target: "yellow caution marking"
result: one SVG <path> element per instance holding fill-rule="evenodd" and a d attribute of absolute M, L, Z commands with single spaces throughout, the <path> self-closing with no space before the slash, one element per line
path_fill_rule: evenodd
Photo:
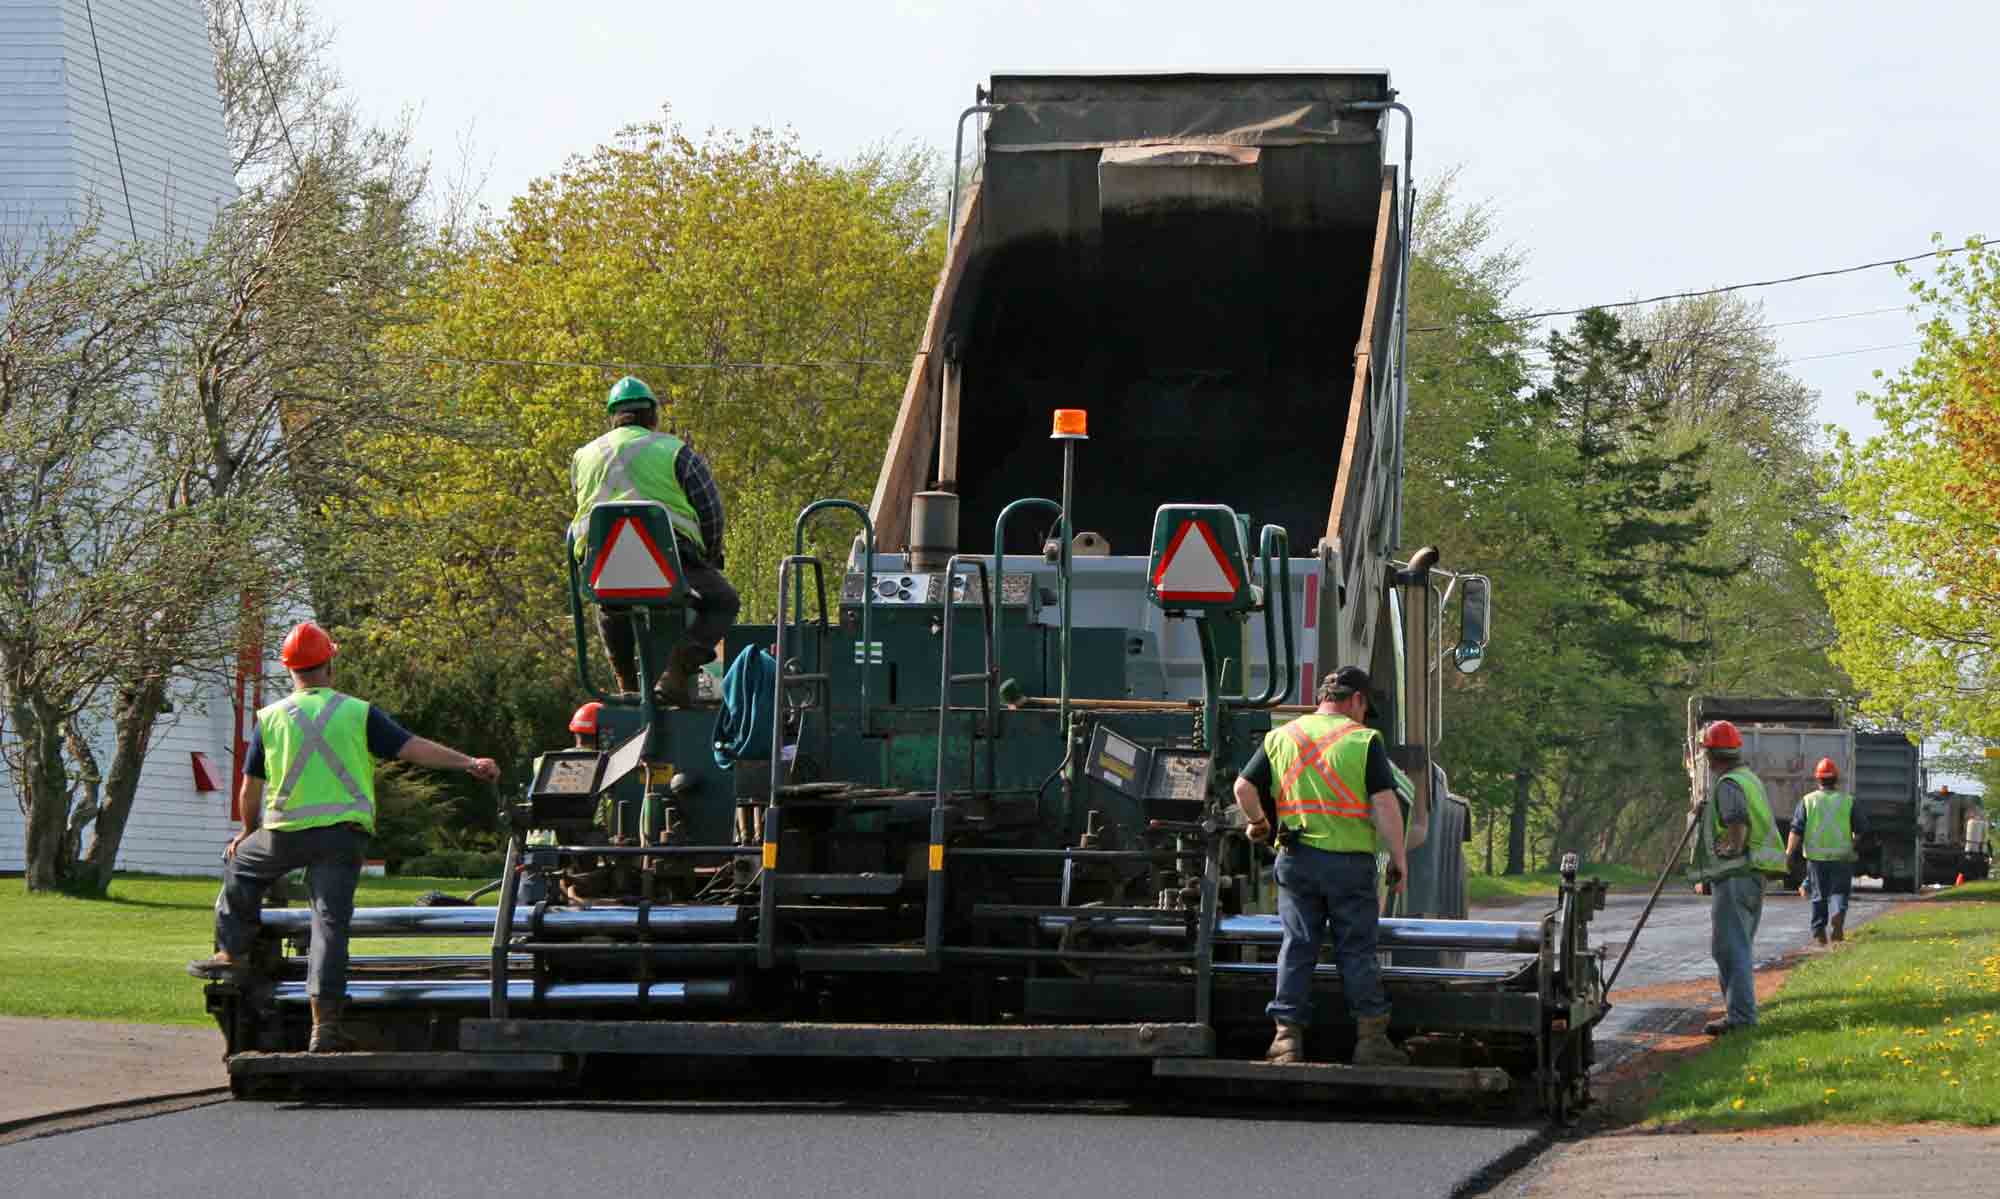
<path fill-rule="evenodd" d="M 941 844 L 930 844 L 929 849 L 929 869 L 934 872 L 943 870 L 944 866 L 945 847 Z"/>
<path fill-rule="evenodd" d="M 762 846 L 762 865 L 764 869 L 774 870 L 777 864 L 778 846 L 775 842 L 765 841 Z"/>

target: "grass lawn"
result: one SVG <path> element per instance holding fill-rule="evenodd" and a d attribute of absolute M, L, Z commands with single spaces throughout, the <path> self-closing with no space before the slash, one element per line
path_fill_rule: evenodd
<path fill-rule="evenodd" d="M 184 974 L 184 963 L 211 953 L 213 913 L 219 880 L 119 875 L 106 901 L 27 893 L 20 879 L 0 879 L 0 1015 L 199 1025 L 212 1023 L 204 1010 L 200 983 Z M 461 879 L 363 878 L 357 896 L 357 906 L 405 906 L 430 889 L 463 896 L 478 884 Z M 397 939 L 356 940 L 356 952 L 477 952 L 484 941 L 463 938 Z M 294 887 L 294 906 L 303 902 L 303 891 Z"/>
<path fill-rule="evenodd" d="M 1647 1114 L 1650 1120 L 1724 1129 L 1817 1122 L 1884 1123 L 1939 1121 L 1988 1126 L 2000 1123 L 2000 883 L 1980 883 L 1937 893 L 1912 910 L 1881 918 L 1859 929 L 1845 947 L 1809 959 L 1793 971 L 1752 1032 L 1732 1034 L 1668 1072 Z"/>
<path fill-rule="evenodd" d="M 1538 872 L 1512 876 L 1475 874 L 1467 877 L 1468 903 L 1475 904 L 1554 896 L 1560 877 L 1556 872 Z M 1579 873 L 1582 878 L 1601 878 L 1613 887 L 1650 886 L 1657 880 L 1657 874 L 1617 864 L 1593 864 L 1580 868 Z"/>

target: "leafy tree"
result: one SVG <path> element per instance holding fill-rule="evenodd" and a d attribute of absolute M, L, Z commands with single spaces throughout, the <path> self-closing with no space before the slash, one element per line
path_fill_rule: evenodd
<path fill-rule="evenodd" d="M 2000 738 L 2000 625 L 2000 398 L 2000 257 L 1974 240 L 1940 260 L 1932 278 L 1912 278 L 1911 291 L 1925 317 L 1918 356 L 1869 398 L 1884 432 L 1862 443 L 1838 434 L 1831 489 L 1847 516 L 1837 544 L 1814 546 L 1813 568 L 1826 590 L 1839 635 L 1833 657 L 1860 689 L 1863 711 L 1927 734 L 1940 732 L 1987 740 Z"/>
<path fill-rule="evenodd" d="M 745 619 L 770 616 L 776 557 L 789 552 L 793 517 L 806 502 L 826 495 L 866 498 L 903 385 L 941 253 L 929 158 L 913 151 L 883 151 L 838 164 L 805 152 L 792 135 L 759 130 L 693 140 L 665 120 L 638 125 L 531 186 L 500 220 L 472 231 L 453 251 L 420 299 L 426 322 L 391 335 L 392 351 L 424 366 L 434 412 L 451 435 L 383 440 L 374 447 L 387 478 L 423 479 L 421 486 L 378 485 L 330 515 L 362 531 L 330 592 L 366 656 L 442 695 L 477 697 L 455 713 L 458 722 L 546 737 L 576 698 L 564 533 L 575 507 L 567 470 L 573 450 L 603 432 L 605 390 L 622 373 L 644 377 L 664 402 L 663 424 L 690 441 L 714 467 L 728 514 L 726 568 L 745 599 Z M 507 663 L 509 677 L 491 678 L 496 646 Z M 821 550 L 845 559 L 846 533 Z"/>

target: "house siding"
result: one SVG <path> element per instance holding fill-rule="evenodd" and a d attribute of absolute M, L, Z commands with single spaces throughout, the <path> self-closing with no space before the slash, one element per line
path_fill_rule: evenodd
<path fill-rule="evenodd" d="M 0 0 L 0 236 L 37 238 L 71 227 L 95 205 L 107 240 L 157 242 L 204 237 L 218 211 L 236 196 L 202 5 L 193 0 Z M 229 788 L 235 720 L 230 693 L 220 681 L 176 685 L 174 710 L 155 729 L 118 859 L 120 869 L 179 874 L 220 874 L 220 850 L 232 830 Z M 0 761 L 0 870 L 24 869 L 25 821 L 8 768 Z M 222 789 L 206 793 L 195 791 L 191 753 L 206 754 Z M 102 765 L 109 766 L 109 721 L 102 721 L 93 740 Z M 223 662 L 210 678 L 231 673 Z"/>

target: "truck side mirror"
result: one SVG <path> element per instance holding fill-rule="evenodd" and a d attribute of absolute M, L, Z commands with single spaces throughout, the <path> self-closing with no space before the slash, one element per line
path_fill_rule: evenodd
<path fill-rule="evenodd" d="M 1462 673 L 1469 674 L 1477 671 L 1483 662 L 1484 651 L 1488 642 L 1491 615 L 1490 580 L 1484 575 L 1470 575 L 1461 578 L 1460 639 L 1453 652 L 1454 665 Z"/>

